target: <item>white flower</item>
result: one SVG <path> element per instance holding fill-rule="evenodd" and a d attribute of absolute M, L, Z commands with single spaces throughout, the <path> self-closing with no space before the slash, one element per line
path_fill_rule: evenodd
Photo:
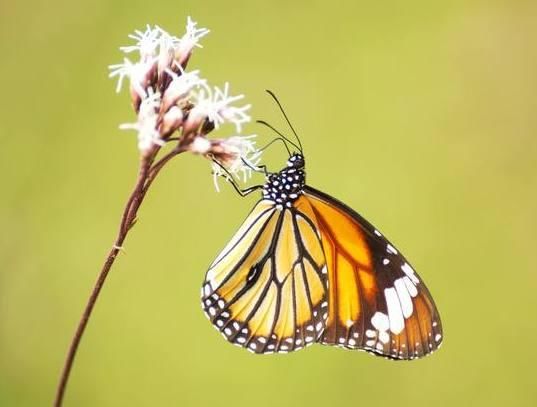
<path fill-rule="evenodd" d="M 164 144 L 156 127 L 157 126 L 158 118 L 157 110 L 160 104 L 160 94 L 150 91 L 147 97 L 143 98 L 140 107 L 138 115 L 138 121 L 135 123 L 128 123 L 120 125 L 120 129 L 130 129 L 138 131 L 138 148 L 142 153 L 148 151 L 155 144 L 160 145 Z"/>
<path fill-rule="evenodd" d="M 147 25 L 145 31 L 137 30 L 128 36 L 137 42 L 133 45 L 120 47 L 120 50 L 127 54 L 138 51 L 140 58 L 138 62 L 133 62 L 125 57 L 123 63 L 109 66 L 110 72 L 109 77 L 118 77 L 116 92 L 120 91 L 125 77 L 130 78 L 131 90 L 141 98 L 146 97 L 146 90 L 155 73 L 154 69 L 158 69 L 158 76 L 175 64 L 180 66 L 184 64 L 192 50 L 196 46 L 201 47 L 198 41 L 210 31 L 204 28 L 197 28 L 197 24 L 188 16 L 185 34 L 180 38 L 171 35 L 158 26 Z M 178 64 L 176 57 L 180 60 Z"/>
<path fill-rule="evenodd" d="M 110 78 L 118 76 L 118 82 L 116 88 L 116 92 L 120 93 L 124 78 L 129 77 L 131 88 L 142 98 L 146 98 L 146 92 L 145 88 L 149 78 L 151 71 L 154 67 L 155 59 L 147 60 L 142 62 L 142 61 L 133 64 L 128 58 L 124 58 L 124 64 L 109 65 L 110 72 L 109 76 Z"/>
<path fill-rule="evenodd" d="M 241 132 L 242 128 L 242 124 L 249 122 L 251 118 L 246 112 L 252 105 L 246 105 L 241 107 L 231 106 L 232 103 L 242 99 L 245 95 L 229 96 L 229 85 L 227 82 L 222 90 L 215 86 L 213 91 L 206 87 L 202 89 L 195 95 L 197 99 L 193 113 L 196 115 L 205 115 L 214 125 L 218 129 L 220 125 L 226 122 L 230 122 L 236 126 L 237 132 Z"/>
<path fill-rule="evenodd" d="M 222 150 L 221 154 L 215 154 L 217 159 L 220 164 L 213 163 L 213 171 L 215 188 L 219 192 L 219 188 L 217 180 L 221 175 L 229 181 L 231 176 L 235 175 L 241 178 L 245 182 L 251 177 L 252 173 L 257 167 L 261 160 L 261 152 L 256 148 L 254 139 L 256 135 L 248 136 L 233 136 L 223 140 L 217 145 Z"/>
<path fill-rule="evenodd" d="M 199 70 L 189 72 L 185 72 L 180 66 L 178 66 L 181 72 L 181 76 L 169 69 L 165 70 L 172 78 L 172 79 L 164 93 L 163 98 L 163 108 L 165 112 L 169 107 L 177 102 L 177 100 L 188 97 L 190 93 L 195 87 L 202 86 L 206 86 L 206 80 L 200 78 L 199 74 Z"/>
<path fill-rule="evenodd" d="M 133 64 L 128 58 L 124 58 L 124 64 L 119 64 L 109 65 L 108 67 L 111 72 L 109 74 L 109 78 L 114 78 L 112 77 L 118 76 L 118 81 L 116 87 L 116 91 L 118 94 L 121 90 L 124 78 L 129 77 L 133 69 Z"/>
<path fill-rule="evenodd" d="M 177 50 L 181 55 L 185 55 L 191 52 L 194 47 L 203 47 L 199 44 L 199 40 L 210 32 L 210 30 L 205 28 L 196 28 L 197 22 L 193 21 L 189 15 L 187 21 L 186 29 L 186 33 L 180 38 L 178 43 Z"/>
<path fill-rule="evenodd" d="M 228 96 L 229 90 L 229 84 L 230 83 L 226 82 L 223 91 L 216 87 L 215 86 L 215 91 L 219 100 L 220 108 L 219 112 L 223 120 L 235 124 L 238 132 L 240 132 L 242 124 L 250 121 L 251 119 L 249 115 L 245 112 L 252 106 L 250 105 L 246 105 L 242 107 L 229 106 L 229 104 L 244 97 L 242 94 L 234 97 Z"/>
<path fill-rule="evenodd" d="M 201 136 L 196 136 L 198 137 L 195 137 L 190 146 L 190 150 L 194 153 L 196 154 L 205 155 L 209 153 L 211 149 L 212 146 L 211 141 L 206 138 Z"/>
<path fill-rule="evenodd" d="M 163 31 L 161 36 L 159 40 L 159 46 L 158 65 L 159 75 L 174 64 L 174 60 L 176 44 L 180 41 L 177 37 L 171 35 L 164 31 Z"/>
<path fill-rule="evenodd" d="M 255 171 L 261 154 L 255 147 L 254 136 L 245 137 L 237 136 L 226 139 L 211 140 L 206 138 L 207 133 L 225 123 L 232 123 L 239 134 L 243 124 L 251 120 L 247 112 L 251 105 L 236 106 L 235 103 L 242 99 L 243 95 L 230 96 L 229 84 L 225 83 L 223 88 L 209 87 L 206 80 L 201 78 L 198 70 L 186 72 L 185 68 L 194 47 L 201 47 L 199 40 L 209 33 L 209 29 L 197 27 L 197 23 L 188 16 L 185 34 L 179 38 L 171 35 L 158 26 L 147 25 L 144 30 L 137 30 L 128 37 L 136 42 L 132 45 L 119 48 L 126 54 L 139 54 L 138 62 L 125 57 L 123 63 L 109 66 L 111 78 L 117 78 L 117 93 L 121 90 L 125 78 L 129 78 L 132 103 L 138 114 L 136 123 L 122 124 L 120 129 L 135 129 L 138 134 L 138 147 L 142 153 L 149 152 L 156 145 L 163 145 L 165 139 L 177 130 L 181 129 L 181 136 L 196 137 L 191 140 L 191 151 L 209 158 L 217 159 L 222 166 L 214 166 L 215 177 L 221 175 L 226 177 L 237 176 L 245 180 Z M 204 126 L 208 122 L 213 126 Z"/>
<path fill-rule="evenodd" d="M 135 51 L 139 51 L 141 60 L 151 59 L 156 56 L 156 50 L 159 43 L 159 38 L 165 31 L 160 28 L 161 27 L 156 26 L 152 28 L 147 24 L 145 32 L 139 31 L 141 30 L 136 30 L 134 34 L 130 34 L 128 37 L 137 41 L 136 45 L 120 47 L 120 50 L 126 53 L 130 53 Z"/>
<path fill-rule="evenodd" d="M 184 114 L 181 108 L 177 106 L 173 106 L 163 115 L 162 122 L 160 128 L 161 137 L 165 137 L 171 134 L 176 130 L 183 124 Z"/>

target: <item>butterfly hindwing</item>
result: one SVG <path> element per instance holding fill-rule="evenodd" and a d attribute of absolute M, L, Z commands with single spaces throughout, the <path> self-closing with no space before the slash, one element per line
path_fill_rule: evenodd
<path fill-rule="evenodd" d="M 326 329 L 320 339 L 320 343 L 365 350 L 394 359 L 412 359 L 429 354 L 440 346 L 442 339 L 442 328 L 437 310 L 430 294 L 423 282 L 403 256 L 369 223 L 353 210 L 328 195 L 306 186 L 304 192 L 313 209 L 320 232 L 329 275 L 329 316 Z"/>
<path fill-rule="evenodd" d="M 313 211 L 307 200 L 301 197 L 292 208 L 277 208 L 271 200 L 261 200 L 254 208 L 237 233 L 209 268 L 202 289 L 202 306 L 209 319 L 228 341 L 258 353 L 286 352 L 300 349 L 317 341 L 325 328 L 328 315 L 327 292 L 327 272 L 316 221 L 311 219 Z"/>

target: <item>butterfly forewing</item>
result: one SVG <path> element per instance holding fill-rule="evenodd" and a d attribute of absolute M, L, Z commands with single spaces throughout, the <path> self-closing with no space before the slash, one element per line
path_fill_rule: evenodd
<path fill-rule="evenodd" d="M 357 213 L 342 203 L 327 195 L 307 186 L 304 192 L 312 207 L 320 232 L 329 275 L 329 316 L 326 329 L 320 339 L 320 343 L 370 351 L 376 354 L 395 359 L 412 359 L 429 354 L 440 346 L 442 339 L 442 330 L 439 315 L 427 288 L 404 257 L 370 224 Z"/>
<path fill-rule="evenodd" d="M 312 209 L 306 198 L 300 198 L 292 208 L 277 208 L 271 200 L 260 200 L 231 241 L 217 257 L 208 270 L 202 290 L 202 306 L 209 319 L 228 341 L 258 353 L 286 352 L 300 349 L 317 341 L 324 330 L 328 316 L 327 291 L 327 271 L 318 229 Z"/>

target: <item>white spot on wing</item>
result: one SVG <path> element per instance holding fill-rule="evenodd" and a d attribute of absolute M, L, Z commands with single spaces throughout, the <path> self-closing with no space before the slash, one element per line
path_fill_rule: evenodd
<path fill-rule="evenodd" d="M 406 286 L 409 293 L 412 297 L 416 297 L 418 293 L 416 286 L 413 284 L 409 277 L 406 276 L 402 278 Z"/>
<path fill-rule="evenodd" d="M 387 247 L 387 252 L 391 253 L 395 255 L 399 254 L 398 253 L 396 249 L 390 244 L 388 242 Z"/>
<path fill-rule="evenodd" d="M 404 263 L 401 267 L 401 268 L 406 275 L 411 279 L 414 284 L 418 284 L 419 282 L 419 280 L 416 275 L 413 269 L 408 263 Z"/>
<path fill-rule="evenodd" d="M 387 303 L 388 313 L 390 326 L 390 330 L 395 334 L 400 333 L 404 328 L 404 320 L 400 302 L 396 292 L 395 288 L 386 288 L 384 292 Z"/>
<path fill-rule="evenodd" d="M 376 312 L 371 319 L 372 324 L 376 329 L 380 331 L 384 331 L 388 330 L 389 326 L 389 320 L 387 315 L 381 312 Z"/>
<path fill-rule="evenodd" d="M 404 278 L 400 278 L 395 281 L 394 285 L 398 295 L 400 301 L 403 314 L 404 317 L 407 318 L 411 316 L 413 311 L 413 305 L 412 300 L 405 283 L 403 279 Z"/>
<path fill-rule="evenodd" d="M 389 342 L 390 337 L 387 331 L 381 331 L 379 334 L 379 340 L 383 343 L 385 344 Z"/>

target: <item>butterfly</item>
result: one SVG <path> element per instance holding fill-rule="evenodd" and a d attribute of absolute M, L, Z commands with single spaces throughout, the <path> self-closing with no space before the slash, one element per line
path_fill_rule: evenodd
<path fill-rule="evenodd" d="M 442 325 L 436 306 L 426 286 L 403 255 L 373 226 L 355 211 L 340 201 L 306 184 L 305 160 L 300 143 L 300 152 L 291 153 L 285 168 L 276 173 L 267 173 L 266 182 L 261 186 L 262 196 L 234 236 L 209 267 L 202 288 L 202 307 L 212 324 L 230 342 L 258 354 L 283 353 L 299 350 L 316 343 L 366 351 L 395 360 L 409 360 L 428 355 L 438 349 L 443 339 Z"/>

